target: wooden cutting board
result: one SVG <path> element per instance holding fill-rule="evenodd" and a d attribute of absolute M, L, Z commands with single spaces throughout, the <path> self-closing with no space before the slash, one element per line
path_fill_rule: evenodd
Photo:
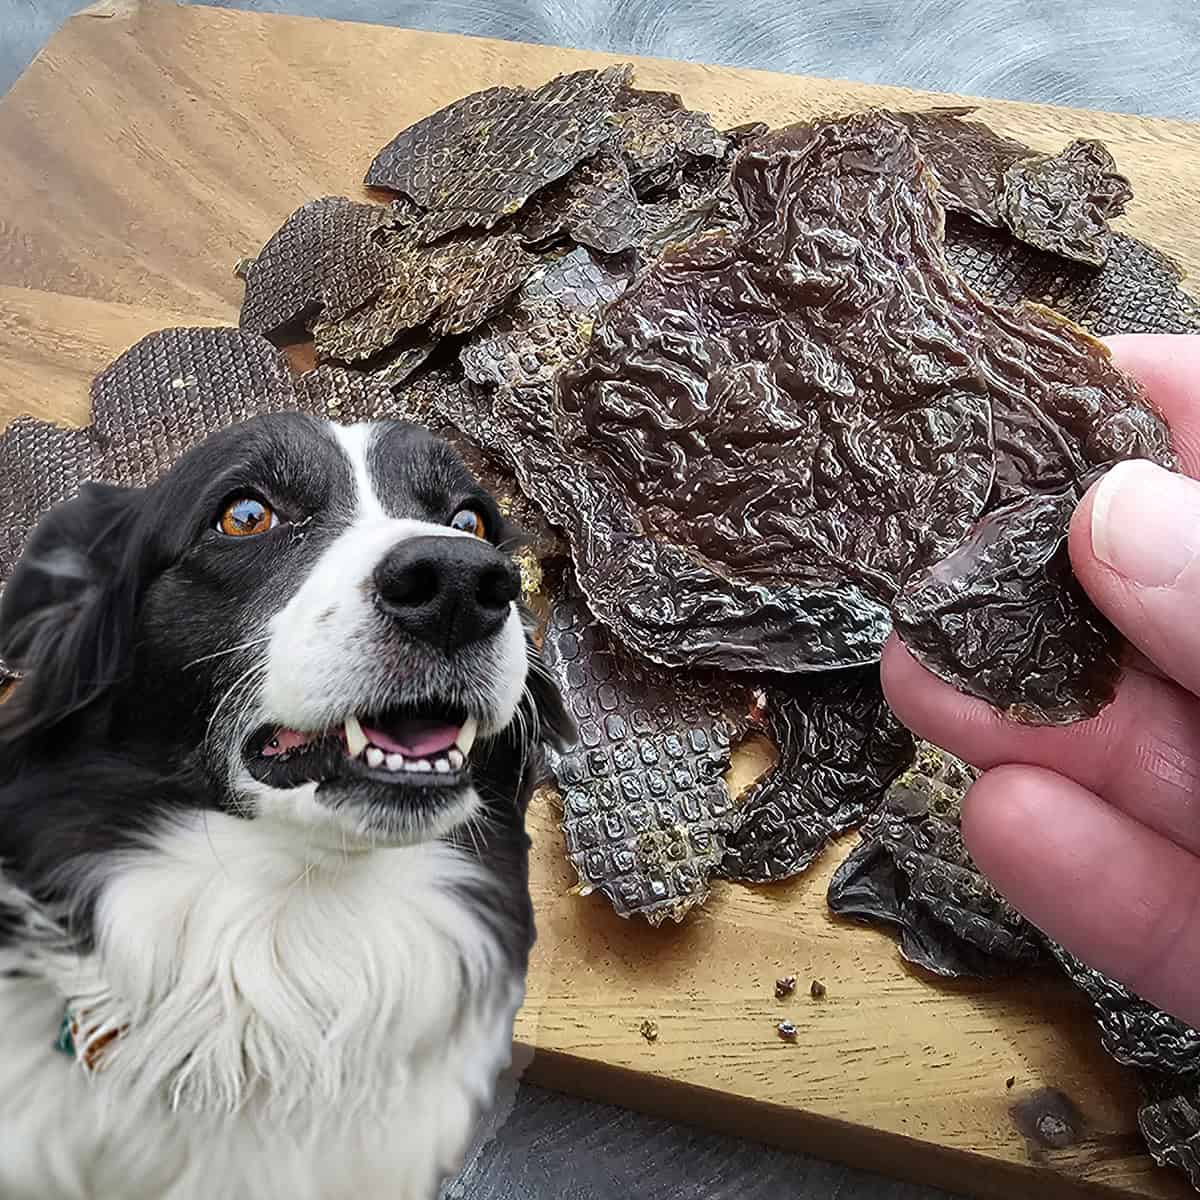
<path fill-rule="evenodd" d="M 517 1033 L 534 1052 L 528 1076 L 544 1084 L 988 1197 L 1184 1197 L 1192 1194 L 1173 1173 L 1157 1169 L 1139 1147 L 1134 1080 L 1100 1052 L 1085 1003 L 1058 979 L 941 986 L 906 969 L 888 935 L 832 921 L 823 902 L 828 878 L 853 838 L 792 884 L 759 888 L 718 884 L 710 903 L 680 926 L 655 930 L 615 918 L 602 898 L 576 898 L 552 807 L 544 798 L 532 810 L 533 888 L 541 932 Z M 355 25 L 193 8 L 117 3 L 91 9 L 65 26 L 0 105 L 0 423 L 22 412 L 73 423 L 85 421 L 91 375 L 142 335 L 167 325 L 236 323 L 241 287 L 231 267 L 258 248 L 296 205 L 323 194 L 361 195 L 359 181 L 375 150 L 410 121 L 472 90 L 501 83 L 537 84 L 556 72 L 614 62 L 610 56 Z M 1077 135 L 1102 138 L 1134 182 L 1138 197 L 1122 224 L 1200 273 L 1200 125 L 981 100 L 984 119 L 1040 149 L 1057 150 Z M 637 65 L 640 85 L 674 90 L 727 126 L 757 118 L 778 124 L 824 112 L 948 101 L 945 95 L 646 59 Z M 1037 1138 L 1038 1116 L 1065 1102 L 1075 1114 L 1072 1145 L 1052 1149 Z M 795 998 L 776 1002 L 772 983 L 787 972 L 801 979 Z M 795 1045 L 780 1041 L 774 1024 L 785 1016 L 801 1028 Z M 638 1033 L 646 1019 L 658 1022 L 655 1043 Z M 826 983 L 823 1000 L 807 994 L 812 978 Z"/>

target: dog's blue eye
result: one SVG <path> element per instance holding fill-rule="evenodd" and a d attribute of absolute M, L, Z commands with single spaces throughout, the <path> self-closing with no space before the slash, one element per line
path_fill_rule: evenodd
<path fill-rule="evenodd" d="M 254 536 L 266 532 L 278 524 L 278 517 L 268 505 L 254 497 L 240 497 L 230 502 L 223 511 L 216 525 L 219 532 L 232 537 L 241 537 Z"/>
<path fill-rule="evenodd" d="M 452 528 L 469 533 L 480 539 L 486 539 L 487 533 L 484 520 L 474 509 L 464 508 L 455 513 L 450 522 Z"/>

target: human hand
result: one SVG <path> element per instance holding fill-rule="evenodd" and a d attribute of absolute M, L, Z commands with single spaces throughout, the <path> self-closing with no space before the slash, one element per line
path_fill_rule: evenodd
<path fill-rule="evenodd" d="M 1119 464 L 1090 490 L 1073 515 L 1069 545 L 1074 572 L 1092 598 L 1135 648 L 1114 702 L 1095 719 L 1063 728 L 1035 728 L 1011 722 L 982 701 L 963 695 L 921 668 L 895 636 L 884 649 L 883 686 L 892 709 L 915 733 L 985 770 L 963 803 L 964 840 L 979 867 L 1027 918 L 1083 960 L 1194 1027 L 1200 1021 L 1200 481 L 1200 337 L 1128 336 L 1109 341 L 1118 365 L 1141 380 L 1169 424 L 1184 479 L 1146 462 Z"/>

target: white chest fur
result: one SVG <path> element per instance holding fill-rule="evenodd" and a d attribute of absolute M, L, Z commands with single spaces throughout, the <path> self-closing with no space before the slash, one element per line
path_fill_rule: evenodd
<path fill-rule="evenodd" d="M 117 865 L 107 860 L 95 955 L 44 960 L 45 978 L 0 980 L 0 1195 L 13 1200 L 195 1200 L 227 1196 L 247 1200 L 427 1200 L 445 1175 L 457 1169 L 480 1111 L 490 1104 L 497 1074 L 507 1063 L 523 981 L 478 913 L 454 885 L 490 882 L 480 866 L 456 849 L 436 844 L 350 855 L 314 854 L 276 826 L 210 814 L 169 832 Z M 121 1028 L 93 1076 L 51 1049 L 65 997 L 97 1032 Z"/>

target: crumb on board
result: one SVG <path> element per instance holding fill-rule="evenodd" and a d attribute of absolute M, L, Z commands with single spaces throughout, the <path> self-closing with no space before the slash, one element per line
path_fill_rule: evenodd
<path fill-rule="evenodd" d="M 775 983 L 775 997 L 781 999 L 790 995 L 795 991 L 797 984 L 797 978 L 794 974 L 778 978 Z"/>
<path fill-rule="evenodd" d="M 817 979 L 813 979 L 810 985 L 810 994 L 813 999 L 821 999 L 825 997 L 827 993 L 826 985 L 821 981 Z"/>
<path fill-rule="evenodd" d="M 652 1043 L 658 1040 L 659 1032 L 657 1022 L 649 1019 L 643 1021 L 640 1027 L 641 1036 L 648 1042 Z"/>
<path fill-rule="evenodd" d="M 1006 1079 L 1005 1084 L 1006 1089 L 1012 1089 L 1015 1084 L 1015 1076 L 1011 1076 Z"/>
<path fill-rule="evenodd" d="M 795 1041 L 799 1032 L 797 1026 L 791 1021 L 784 1020 L 777 1024 L 777 1031 L 780 1038 L 789 1041 Z"/>

